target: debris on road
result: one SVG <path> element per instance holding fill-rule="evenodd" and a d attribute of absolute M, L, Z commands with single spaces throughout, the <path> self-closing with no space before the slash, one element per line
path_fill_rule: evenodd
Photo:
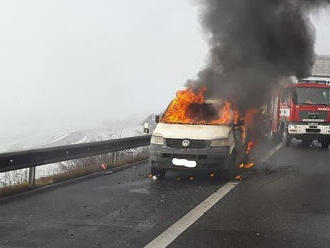
<path fill-rule="evenodd" d="M 234 178 L 234 179 L 238 181 L 242 181 L 243 179 L 243 177 L 239 175 Z"/>

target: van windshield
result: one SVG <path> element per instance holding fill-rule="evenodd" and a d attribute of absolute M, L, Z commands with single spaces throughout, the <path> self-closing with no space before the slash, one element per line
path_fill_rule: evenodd
<path fill-rule="evenodd" d="M 300 105 L 304 104 L 309 105 L 330 105 L 330 89 L 328 88 L 296 88 L 293 95 L 293 100 L 295 104 L 300 104 Z"/>

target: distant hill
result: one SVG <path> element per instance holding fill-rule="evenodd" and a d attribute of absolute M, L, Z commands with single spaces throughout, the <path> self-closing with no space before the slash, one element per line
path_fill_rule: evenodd
<path fill-rule="evenodd" d="M 131 136 L 142 135 L 143 131 L 143 118 L 128 118 L 121 121 L 106 121 L 103 123 L 103 127 L 94 128 L 79 130 L 62 130 L 64 131 L 53 130 L 41 131 L 37 133 L 30 133 L 24 136 L 16 136 L 0 137 L 0 153 L 14 151 L 24 150 L 37 148 L 57 146 L 89 142 L 127 137 Z"/>

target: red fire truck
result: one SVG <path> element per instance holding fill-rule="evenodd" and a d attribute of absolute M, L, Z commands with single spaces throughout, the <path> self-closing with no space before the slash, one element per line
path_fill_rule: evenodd
<path fill-rule="evenodd" d="M 314 140 L 318 140 L 321 144 L 323 148 L 328 148 L 330 141 L 330 78 L 310 77 L 282 88 L 275 93 L 270 101 L 270 108 L 271 136 L 275 138 L 281 138 L 286 145 L 290 145 L 292 139 L 302 140 L 303 143 L 309 144 Z"/>

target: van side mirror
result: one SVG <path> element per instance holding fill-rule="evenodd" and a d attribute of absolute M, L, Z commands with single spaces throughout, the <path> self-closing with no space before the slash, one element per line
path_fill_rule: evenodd
<path fill-rule="evenodd" d="M 161 116 L 157 115 L 155 117 L 155 123 L 159 123 L 160 117 Z"/>
<path fill-rule="evenodd" d="M 149 128 L 149 124 L 146 122 L 145 121 L 144 126 L 143 133 L 145 134 L 149 134 L 150 130 Z"/>

